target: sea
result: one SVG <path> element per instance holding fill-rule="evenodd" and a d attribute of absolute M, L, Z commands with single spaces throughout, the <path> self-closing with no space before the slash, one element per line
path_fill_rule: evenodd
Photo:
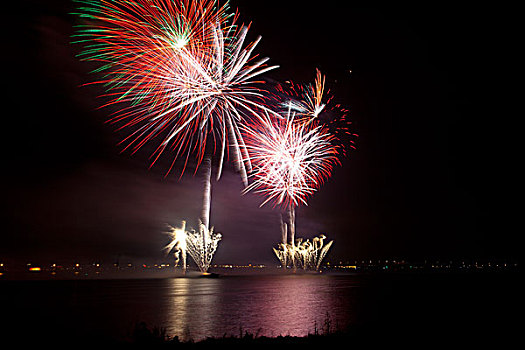
<path fill-rule="evenodd" d="M 303 336 L 342 332 L 370 342 L 379 341 L 390 343 L 419 342 L 431 344 L 437 341 L 444 343 L 461 341 L 467 344 L 496 342 L 500 347 L 512 343 L 522 326 L 520 319 L 522 315 L 521 289 L 516 273 L 416 273 L 268 274 L 221 275 L 217 278 L 184 277 L 158 278 L 42 280 L 0 280 L 1 319 L 0 324 L 0 342 L 7 344 L 11 339 L 21 343 L 36 340 L 42 344 L 66 340 L 81 343 L 85 341 L 112 342 L 132 342 L 140 327 L 162 334 L 167 338 L 198 342 L 209 337 L 232 337 L 250 335 L 254 337 Z"/>

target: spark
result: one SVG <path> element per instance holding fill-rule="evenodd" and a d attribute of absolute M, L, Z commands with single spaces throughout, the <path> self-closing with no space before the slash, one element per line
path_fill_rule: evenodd
<path fill-rule="evenodd" d="M 217 248 L 219 242 L 222 238 L 222 234 L 213 232 L 213 227 L 209 228 L 201 222 L 199 224 L 199 231 L 191 230 L 187 233 L 187 242 L 188 252 L 202 273 L 206 273 L 210 267 L 213 256 Z"/>
<path fill-rule="evenodd" d="M 326 78 L 319 69 L 316 69 L 316 76 L 313 83 L 303 84 L 297 84 L 292 81 L 287 81 L 283 84 L 277 84 L 273 96 L 277 104 L 280 108 L 280 113 L 283 114 L 290 110 L 295 114 L 295 119 L 307 122 L 314 120 L 324 125 L 330 132 L 338 143 L 341 155 L 346 155 L 348 148 L 355 149 L 355 138 L 359 136 L 351 131 L 351 123 L 347 117 L 350 112 L 339 104 L 334 102 L 334 97 L 325 86 Z"/>
<path fill-rule="evenodd" d="M 253 192 L 263 194 L 266 198 L 261 205 L 262 206 L 271 201 L 284 207 L 295 207 L 301 204 L 307 205 L 307 197 L 313 194 L 330 175 L 334 165 L 339 164 L 338 153 L 338 146 L 333 143 L 334 139 L 324 126 L 315 122 L 303 123 L 294 119 L 294 115 L 289 112 L 287 118 L 277 119 L 267 115 L 260 124 L 245 129 L 248 152 L 253 166 L 253 171 L 250 175 L 252 182 L 244 189 L 242 193 Z"/>
<path fill-rule="evenodd" d="M 166 175 L 171 172 L 177 159 L 185 158 L 181 176 L 185 171 L 190 154 L 195 153 L 198 167 L 207 151 L 219 154 L 219 180 L 229 145 L 233 151 L 236 165 L 245 184 L 250 167 L 241 133 L 238 125 L 250 118 L 258 119 L 261 109 L 274 113 L 265 106 L 264 88 L 254 78 L 278 66 L 266 66 L 267 57 L 254 61 L 252 55 L 261 38 L 244 46 L 249 26 L 236 25 L 237 15 L 228 14 L 229 6 L 227 1 L 220 6 L 214 0 L 181 1 L 151 0 L 109 1 L 77 0 L 80 5 L 78 15 L 87 22 L 79 26 L 75 36 L 84 47 L 80 55 L 83 60 L 99 62 L 101 66 L 95 72 L 104 74 L 103 78 L 94 82 L 107 88 L 106 98 L 110 100 L 104 105 L 118 107 L 108 122 L 119 126 L 117 130 L 132 130 L 120 143 L 125 151 L 129 149 L 134 154 L 147 143 L 157 140 L 155 149 L 150 157 L 150 168 L 165 151 L 170 151 L 175 155 Z"/>
<path fill-rule="evenodd" d="M 176 228 L 168 225 L 170 229 L 167 233 L 170 237 L 170 243 L 163 247 L 167 254 L 173 251 L 176 259 L 176 267 L 182 257 L 182 267 L 185 274 L 187 267 L 186 261 L 188 252 L 199 269 L 203 273 L 207 272 L 211 264 L 215 252 L 222 237 L 220 233 L 213 233 L 213 227 L 209 229 L 204 223 L 199 222 L 199 231 L 196 231 L 192 228 L 186 231 L 186 222 L 182 220 L 182 226 Z"/>
<path fill-rule="evenodd" d="M 289 255 L 283 253 L 285 259 L 290 258 L 295 266 L 296 253 L 295 240 L 295 207 L 302 204 L 307 205 L 307 198 L 312 195 L 331 174 L 332 169 L 335 164 L 339 164 L 338 153 L 338 146 L 334 144 L 334 139 L 324 126 L 313 120 L 306 122 L 295 120 L 294 115 L 288 110 L 287 118 L 273 119 L 268 114 L 261 124 L 245 129 L 247 146 L 253 166 L 253 171 L 250 175 L 252 182 L 243 190 L 243 194 L 251 191 L 255 193 L 262 194 L 265 198 L 260 207 L 271 201 L 287 210 L 289 219 L 287 224 L 281 221 L 283 251 L 287 252 L 290 248 L 293 253 Z M 286 249 L 289 238 L 291 247 Z"/>
<path fill-rule="evenodd" d="M 300 237 L 294 244 L 286 243 L 280 243 L 277 248 L 272 249 L 281 263 L 281 266 L 286 267 L 291 263 L 294 269 L 301 268 L 305 270 L 310 270 L 319 271 L 321 263 L 334 241 L 331 241 L 326 244 L 324 242 L 327 236 L 321 235 L 319 237 L 315 237 L 312 241 L 308 240 L 304 241 Z"/>
<path fill-rule="evenodd" d="M 277 105 L 286 109 L 286 118 L 271 118 L 268 114 L 261 124 L 245 130 L 249 154 L 254 169 L 250 176 L 252 181 L 242 193 L 253 192 L 262 194 L 265 198 L 261 206 L 271 201 L 275 205 L 279 205 L 287 211 L 287 221 L 286 223 L 281 212 L 281 229 L 282 243 L 274 251 L 284 267 L 289 263 L 294 266 L 301 264 L 309 269 L 318 269 L 318 264 L 311 261 L 320 262 L 332 244 L 327 244 L 324 249 L 318 247 L 318 242 L 322 243 L 324 238 L 318 238 L 312 242 L 295 239 L 295 208 L 301 205 L 307 205 L 307 200 L 330 176 L 334 165 L 340 164 L 339 157 L 345 154 L 345 135 L 358 136 L 349 132 L 349 124 L 346 119 L 346 112 L 338 105 L 328 107 L 331 101 L 331 97 L 325 100 L 325 78 L 318 69 L 314 85 L 298 86 L 289 81 L 284 85 L 278 84 L 276 89 Z M 349 144 L 354 148 L 352 139 Z"/>
<path fill-rule="evenodd" d="M 99 63 L 100 67 L 93 72 L 104 75 L 92 83 L 103 85 L 107 91 L 104 97 L 109 101 L 101 106 L 115 108 L 108 122 L 118 126 L 117 130 L 128 130 L 129 134 L 118 144 L 123 147 L 122 151 L 131 150 L 133 155 L 146 144 L 155 142 L 156 146 L 150 157 L 150 169 L 167 150 L 174 155 L 166 176 L 172 171 L 177 160 L 183 158 L 184 164 L 180 172 L 182 178 L 191 155 L 195 156 L 197 170 L 202 162 L 206 163 L 203 209 L 198 232 L 188 233 L 188 247 L 190 254 L 201 254 L 200 258 L 192 255 L 201 269 L 207 270 L 220 236 L 212 234 L 213 228 L 209 229 L 209 219 L 211 199 L 211 160 L 217 153 L 219 162 L 216 180 L 220 179 L 225 159 L 231 148 L 236 168 L 244 184 L 248 185 L 248 173 L 252 168 L 240 128 L 247 121 L 260 118 L 261 110 L 268 114 L 277 114 L 266 106 L 265 90 L 256 77 L 278 67 L 265 65 L 269 58 L 255 59 L 254 51 L 262 37 L 245 45 L 249 26 L 236 25 L 238 14 L 230 14 L 227 0 L 221 5 L 215 0 L 182 0 L 174 2 L 166 0 L 95 1 L 91 0 L 76 0 L 80 5 L 76 14 L 84 21 L 77 29 L 75 43 L 82 44 L 81 59 Z"/>
<path fill-rule="evenodd" d="M 317 118 L 321 112 L 322 112 L 326 105 L 322 102 L 323 98 L 325 83 L 325 76 L 321 74 L 320 70 L 316 69 L 316 77 L 314 85 L 310 84 L 300 90 L 298 98 L 289 97 L 286 102 L 282 102 L 281 105 L 286 108 L 289 108 L 301 117 Z"/>
<path fill-rule="evenodd" d="M 164 249 L 168 255 L 173 250 L 176 261 L 175 264 L 177 266 L 182 256 L 182 269 L 185 274 L 187 267 L 187 240 L 186 221 L 182 221 L 182 227 L 178 228 L 168 225 L 170 229 L 167 233 L 171 239 L 170 243 L 165 246 Z"/>
<path fill-rule="evenodd" d="M 184 37 L 185 36 L 181 36 L 176 38 L 175 38 L 174 42 L 173 46 L 174 44 L 175 49 L 182 49 L 188 42 L 188 38 Z"/>

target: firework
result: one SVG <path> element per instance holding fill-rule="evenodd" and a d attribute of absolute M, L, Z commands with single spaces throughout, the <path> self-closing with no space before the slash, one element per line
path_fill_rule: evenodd
<path fill-rule="evenodd" d="M 208 226 L 201 222 L 199 224 L 199 232 L 192 229 L 186 230 L 186 222 L 182 220 L 182 227 L 176 228 L 168 225 L 170 229 L 167 233 L 170 238 L 170 243 L 163 248 L 168 253 L 173 252 L 176 260 L 175 264 L 178 265 L 181 258 L 183 271 L 185 274 L 187 267 L 187 254 L 189 254 L 201 272 L 206 273 L 209 268 L 215 252 L 222 237 L 221 233 L 214 233 L 212 228 L 208 229 Z"/>
<path fill-rule="evenodd" d="M 350 132 L 350 123 L 346 118 L 347 111 L 339 105 L 333 105 L 332 101 L 333 97 L 326 97 L 325 86 L 325 77 L 318 69 L 314 84 L 298 85 L 291 82 L 284 84 L 277 84 L 273 94 L 278 111 L 284 117 L 278 118 L 268 114 L 243 130 L 248 144 L 249 158 L 256 168 L 251 176 L 253 181 L 245 190 L 261 193 L 267 198 L 261 205 L 270 201 L 288 207 L 295 207 L 301 204 L 307 204 L 307 198 L 315 192 L 330 175 L 334 164 L 339 164 L 339 157 L 346 155 L 346 144 L 348 140 L 351 148 L 355 148 L 353 138 L 359 135 Z"/>
<path fill-rule="evenodd" d="M 258 118 L 257 110 L 268 110 L 263 103 L 264 97 L 253 78 L 278 66 L 265 67 L 266 57 L 255 62 L 250 58 L 260 38 L 243 48 L 249 27 L 235 25 L 237 15 L 228 14 L 228 1 L 220 7 L 215 1 L 207 0 L 190 1 L 136 0 L 125 2 L 80 0 L 79 15 L 87 22 L 78 27 L 76 42 L 84 44 L 84 49 L 79 56 L 84 60 L 95 61 L 103 65 L 96 71 L 105 73 L 104 78 L 95 82 L 106 86 L 109 101 L 105 106 L 118 105 L 118 109 L 109 121 L 132 132 L 121 143 L 124 150 L 131 149 L 133 153 L 150 141 L 157 140 L 157 146 L 151 157 L 151 167 L 167 149 L 176 155 L 167 173 L 171 171 L 177 159 L 184 156 L 185 160 L 181 175 L 186 167 L 190 153 L 195 152 L 198 166 L 207 152 L 219 152 L 219 179 L 228 145 L 232 146 L 236 163 L 245 183 L 249 162 L 243 155 L 245 148 L 238 126 L 246 117 Z"/>
<path fill-rule="evenodd" d="M 169 225 L 168 224 L 169 230 L 167 233 L 169 235 L 171 240 L 169 244 L 164 247 L 165 252 L 167 253 L 173 252 L 176 260 L 175 264 L 177 265 L 182 257 L 182 268 L 184 273 L 186 272 L 187 264 L 187 239 L 186 222 L 182 220 L 182 228 L 176 228 Z"/>
<path fill-rule="evenodd" d="M 268 115 L 261 119 L 261 123 L 245 129 L 248 152 L 254 170 L 250 175 L 252 182 L 244 189 L 245 193 L 250 191 L 264 195 L 266 199 L 262 202 L 261 207 L 269 202 L 286 207 L 295 207 L 301 204 L 307 204 L 307 198 L 315 192 L 330 175 L 334 165 L 339 163 L 338 155 L 339 147 L 334 144 L 334 138 L 325 127 L 315 122 L 303 123 L 295 120 L 293 115 L 289 114 L 288 118 L 275 119 Z"/>
<path fill-rule="evenodd" d="M 276 104 L 280 113 L 284 114 L 289 110 L 295 115 L 295 119 L 307 123 L 314 120 L 325 126 L 337 141 L 341 154 L 345 156 L 348 148 L 355 149 L 354 139 L 359 136 L 351 131 L 351 123 L 347 118 L 349 111 L 339 104 L 334 102 L 334 97 L 325 87 L 326 77 L 317 69 L 314 83 L 302 84 L 297 84 L 292 81 L 288 81 L 283 84 L 277 84 L 273 93 Z"/>
<path fill-rule="evenodd" d="M 77 14 L 86 22 L 79 26 L 75 36 L 84 47 L 80 55 L 83 60 L 97 62 L 102 65 L 94 72 L 105 74 L 95 83 L 102 84 L 107 90 L 105 107 L 111 106 L 116 110 L 108 121 L 118 126 L 118 130 L 130 130 L 130 134 L 120 142 L 124 150 L 131 150 L 133 154 L 150 142 L 156 142 L 155 150 L 151 153 L 151 168 L 166 150 L 175 155 L 166 175 L 171 172 L 178 158 L 185 159 L 180 174 L 184 173 L 191 155 L 195 155 L 197 171 L 201 162 L 205 162 L 205 180 L 203 206 L 199 232 L 202 243 L 197 250 L 195 243 L 189 250 L 204 255 L 198 260 L 209 261 L 215 248 L 206 242 L 209 237 L 214 242 L 209 225 L 211 198 L 211 160 L 217 152 L 219 161 L 216 179 L 220 178 L 228 149 L 232 150 L 235 166 L 246 186 L 248 182 L 247 174 L 252 168 L 239 126 L 249 119 L 257 119 L 262 111 L 271 114 L 276 113 L 266 107 L 262 83 L 254 78 L 278 66 L 266 66 L 267 58 L 253 60 L 253 52 L 261 38 L 244 46 L 249 27 L 236 24 L 237 15 L 229 14 L 228 1 L 219 6 L 218 1 L 208 0 L 181 1 L 155 0 L 104 1 L 76 0 L 80 4 Z M 201 263 L 202 267 L 207 269 L 207 263 Z"/>
<path fill-rule="evenodd" d="M 325 76 L 323 76 L 319 70 L 316 70 L 316 77 L 314 85 L 309 84 L 305 86 L 296 86 L 289 81 L 287 91 L 288 96 L 280 104 L 282 108 L 289 109 L 295 113 L 297 119 L 302 118 L 312 119 L 317 118 L 326 106 L 323 102 L 323 98 L 325 83 Z M 280 90 L 284 92 L 284 89 L 281 85 Z"/>
<path fill-rule="evenodd" d="M 288 223 L 285 223 L 281 213 L 281 223 L 283 251 L 282 256 L 285 260 L 290 258 L 294 266 L 296 257 L 295 238 L 295 208 L 302 204 L 307 205 L 307 198 L 315 192 L 330 175 L 334 165 L 339 163 L 338 154 L 338 146 L 334 144 L 334 139 L 324 126 L 320 125 L 315 121 L 304 122 L 295 119 L 288 109 L 288 114 L 286 118 L 272 118 L 267 114 L 261 123 L 244 129 L 249 155 L 254 169 L 250 175 L 252 182 L 244 189 L 243 193 L 251 192 L 262 194 L 265 198 L 261 204 L 262 206 L 269 202 L 279 206 L 287 211 Z M 290 249 L 286 248 L 290 240 Z"/>
<path fill-rule="evenodd" d="M 187 233 L 187 247 L 190 255 L 202 273 L 206 273 L 210 266 L 213 256 L 222 237 L 220 233 L 213 233 L 213 227 L 209 228 L 201 222 L 199 224 L 199 231 L 192 230 Z"/>
<path fill-rule="evenodd" d="M 322 235 L 314 238 L 310 243 L 310 239 L 303 242 L 303 239 L 298 239 L 295 244 L 284 243 L 280 243 L 277 249 L 273 247 L 273 250 L 283 267 L 287 267 L 289 263 L 293 264 L 294 269 L 299 268 L 306 270 L 310 270 L 319 271 L 321 263 L 333 243 L 333 240 L 324 245 L 324 242 L 327 236 Z"/>
<path fill-rule="evenodd" d="M 318 69 L 314 84 L 298 85 L 291 82 L 277 85 L 274 92 L 275 104 L 280 113 L 287 116 L 279 119 L 268 116 L 263 123 L 245 132 L 251 161 L 253 165 L 252 182 L 243 192 L 252 191 L 263 195 L 265 199 L 260 206 L 270 202 L 285 208 L 287 219 L 281 214 L 281 229 L 282 243 L 274 251 L 284 267 L 290 262 L 295 268 L 299 263 L 310 269 L 316 266 L 312 261 L 320 262 L 332 244 L 332 241 L 323 248 L 318 248 L 318 243 L 322 243 L 324 238 L 314 239 L 313 243 L 295 239 L 295 208 L 300 205 L 307 205 L 307 200 L 322 184 L 330 176 L 333 166 L 340 163 L 338 157 L 346 155 L 347 140 L 351 148 L 355 148 L 351 137 L 358 136 L 350 132 L 345 110 L 338 104 L 334 106 L 325 89 L 325 78 Z"/>

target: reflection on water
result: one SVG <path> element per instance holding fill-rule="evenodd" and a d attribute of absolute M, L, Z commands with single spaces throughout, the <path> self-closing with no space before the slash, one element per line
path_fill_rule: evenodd
<path fill-rule="evenodd" d="M 493 335 L 500 341 L 510 334 L 518 334 L 519 302 L 523 299 L 516 274 L 464 274 L 399 274 L 326 276 L 320 275 L 226 276 L 216 279 L 185 278 L 140 280 L 5 281 L 0 282 L 0 300 L 4 301 L 0 310 L 0 341 L 8 345 L 9 340 L 33 339 L 41 344 L 46 339 L 52 344 L 70 337 L 75 344 L 90 339 L 101 344 L 108 338 L 129 339 L 137 322 L 145 322 L 150 328 L 159 327 L 165 328 L 169 336 L 178 336 L 185 340 L 239 334 L 240 328 L 251 333 L 270 336 L 285 335 L 305 335 L 314 331 L 314 323 L 321 332 L 328 312 L 333 329 L 345 330 L 349 326 L 364 332 L 365 340 L 384 338 L 390 342 L 396 337 L 404 342 L 407 335 L 419 342 L 428 340 L 432 342 L 439 338 L 455 340 L 457 336 L 467 336 L 469 345 L 475 335 Z M 499 343 L 495 348 L 508 348 Z"/>
<path fill-rule="evenodd" d="M 260 275 L 256 276 L 223 276 L 217 279 L 187 278 L 136 280 L 24 281 L 7 281 L 0 286 L 0 299 L 10 301 L 2 307 L 0 321 L 0 335 L 29 330 L 40 337 L 49 337 L 70 335 L 79 339 L 98 336 L 116 338 L 128 338 L 137 323 L 144 322 L 150 327 L 165 327 L 168 336 L 178 336 L 182 340 L 200 340 L 207 337 L 220 337 L 224 335 L 239 335 L 240 329 L 255 334 L 271 336 L 284 335 L 304 335 L 314 331 L 314 323 L 320 330 L 328 312 L 334 327 L 344 328 L 356 319 L 355 306 L 359 304 L 358 289 L 360 282 L 351 276 L 293 275 Z"/>
<path fill-rule="evenodd" d="M 287 335 L 305 335 L 323 327 L 328 314 L 332 327 L 345 327 L 355 319 L 353 312 L 355 301 L 351 294 L 354 286 L 351 280 L 324 276 L 295 276 L 231 277 L 215 279 L 199 279 L 179 278 L 167 280 L 163 290 L 168 303 L 165 309 L 164 325 L 169 335 L 177 335 L 184 340 L 191 338 L 198 340 L 209 336 L 238 335 L 241 330 L 268 336 Z"/>
<path fill-rule="evenodd" d="M 169 335 L 176 335 L 183 340 L 188 340 L 191 338 L 202 338 L 211 334 L 215 334 L 214 327 L 220 320 L 217 318 L 216 311 L 219 303 L 220 285 L 217 280 L 205 279 L 176 278 L 167 281 L 166 298 L 170 301 L 166 310 L 166 323 L 165 327 Z"/>

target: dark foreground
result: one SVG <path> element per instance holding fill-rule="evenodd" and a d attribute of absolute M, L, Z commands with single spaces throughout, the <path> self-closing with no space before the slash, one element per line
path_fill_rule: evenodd
<path fill-rule="evenodd" d="M 132 347 L 149 348 L 204 348 L 220 346 L 238 347 L 301 346 L 307 345 L 329 347 L 344 344 L 346 348 L 376 346 L 407 346 L 425 349 L 437 346 L 445 348 L 460 346 L 476 347 L 511 348 L 521 331 L 522 303 L 522 290 L 518 282 L 518 272 L 506 273 L 426 274 L 375 274 L 359 277 L 366 286 L 361 289 L 366 295 L 356 312 L 359 316 L 356 322 L 343 328 L 330 319 L 330 310 L 326 310 L 326 319 L 312 326 L 308 336 L 300 337 L 277 335 L 273 337 L 262 336 L 255 330 L 245 331 L 240 327 L 237 333 L 196 341 L 182 341 L 174 334 L 169 334 L 162 328 L 140 322 L 133 328 L 125 339 L 116 339 L 112 337 L 91 336 L 86 331 L 82 337 L 53 326 L 57 316 L 49 315 L 49 324 L 36 324 L 32 322 L 31 309 L 21 309 L 25 316 L 9 320 L 3 311 L 0 326 L 0 345 L 17 344 L 11 348 L 50 345 L 62 345 L 70 348 L 89 347 L 128 348 Z M 3 286 L 0 282 L 0 295 L 2 299 L 2 311 L 7 310 L 13 314 L 9 302 L 14 296 L 1 292 Z M 74 324 L 78 319 L 65 320 Z"/>

